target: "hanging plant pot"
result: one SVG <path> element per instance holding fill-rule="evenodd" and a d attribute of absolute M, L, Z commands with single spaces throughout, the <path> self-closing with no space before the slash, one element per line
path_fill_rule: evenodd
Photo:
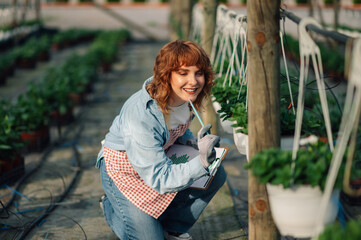
<path fill-rule="evenodd" d="M 39 152 L 43 150 L 48 145 L 50 138 L 49 130 L 49 126 L 46 126 L 42 128 L 34 131 L 21 133 L 20 137 L 22 141 L 27 145 L 25 145 L 26 149 L 26 152 Z"/>
<path fill-rule="evenodd" d="M 281 141 L 280 146 L 282 150 L 292 150 L 293 148 L 294 136 L 281 136 Z"/>
<path fill-rule="evenodd" d="M 220 124 L 222 128 L 226 133 L 233 134 L 233 129 L 232 125 L 233 123 L 231 121 L 227 120 L 220 120 Z M 214 97 L 212 100 L 212 104 L 214 109 L 217 114 L 219 112 L 217 111 L 221 109 L 221 108 L 220 104 L 218 102 L 214 101 Z"/>
<path fill-rule="evenodd" d="M 321 205 L 322 193 L 319 187 L 313 188 L 307 185 L 302 185 L 292 188 L 284 189 L 282 185 L 275 185 L 267 184 L 266 186 L 270 204 L 270 207 L 273 219 L 278 229 L 283 236 L 291 236 L 297 238 L 311 238 L 315 233 L 315 227 L 319 210 Z M 324 224 L 328 224 L 334 221 L 336 218 L 338 210 L 339 194 L 339 190 L 334 190 L 327 207 L 327 213 L 324 220 Z"/>
<path fill-rule="evenodd" d="M 246 155 L 247 159 L 248 162 L 249 160 L 248 141 L 248 135 L 244 134 L 245 133 L 236 132 L 238 128 L 233 128 L 233 132 L 234 142 L 240 154 Z"/>

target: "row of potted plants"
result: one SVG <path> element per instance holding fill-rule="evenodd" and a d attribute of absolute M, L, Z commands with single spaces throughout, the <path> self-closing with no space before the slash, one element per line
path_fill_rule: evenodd
<path fill-rule="evenodd" d="M 40 29 L 42 25 L 42 21 L 40 20 L 33 19 L 33 20 L 26 21 L 20 24 L 8 24 L 1 27 L 0 28 L 0 43 L 3 42 L 10 41 L 16 38 L 19 40 L 19 38 L 23 38 L 30 34 L 35 32 L 39 30 Z"/>
<path fill-rule="evenodd" d="M 46 61 L 50 59 L 51 55 L 51 49 L 61 49 L 67 46 L 72 46 L 75 44 L 89 41 L 93 39 L 99 31 L 92 30 L 76 29 L 67 29 L 69 30 L 60 31 L 54 35 L 46 34 L 40 35 L 39 37 L 35 36 L 31 37 L 20 45 L 7 50 L 5 53 L 0 56 L 0 85 L 4 85 L 8 77 L 11 77 L 14 73 L 14 71 L 17 67 L 22 68 L 34 68 L 38 61 Z"/>
<path fill-rule="evenodd" d="M 37 82 L 31 82 L 26 92 L 19 96 L 15 102 L 5 101 L 0 101 L 0 116 L 1 126 L 6 126 L 0 129 L 0 169 L 1 181 L 4 181 L 3 177 L 8 175 L 8 167 L 4 168 L 11 163 L 12 168 L 19 165 L 14 164 L 18 156 L 22 156 L 25 153 L 35 151 L 42 151 L 50 142 L 49 128 L 53 125 L 58 127 L 70 123 L 73 119 L 73 109 L 75 105 L 83 102 L 85 96 L 91 89 L 92 84 L 97 80 L 98 70 L 101 68 L 102 60 L 98 57 L 101 51 L 95 51 L 91 44 L 89 50 L 83 55 L 74 54 L 67 59 L 63 65 L 55 68 L 49 68 L 42 79 Z M 130 37 L 129 31 L 123 30 L 100 33 L 94 42 L 101 42 L 105 45 L 110 44 L 103 40 L 103 35 L 114 35 L 118 42 L 117 44 L 112 45 L 114 52 L 118 52 L 119 44 Z"/>
<path fill-rule="evenodd" d="M 100 32 L 99 30 L 85 29 L 75 28 L 71 28 L 56 33 L 52 38 L 52 49 L 55 50 L 59 50 L 64 48 L 69 47 L 82 43 L 94 40 L 94 39 Z"/>

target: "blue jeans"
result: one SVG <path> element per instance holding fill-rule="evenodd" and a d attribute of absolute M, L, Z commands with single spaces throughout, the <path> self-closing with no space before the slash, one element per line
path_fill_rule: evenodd
<path fill-rule="evenodd" d="M 102 185 L 107 196 L 103 201 L 104 214 L 107 223 L 118 237 L 123 240 L 134 239 L 145 240 L 143 239 L 160 240 L 164 240 L 164 235 L 163 231 L 186 233 L 193 226 L 209 202 L 225 182 L 227 176 L 223 166 L 220 166 L 216 174 L 207 190 L 199 190 L 188 188 L 179 192 L 165 211 L 158 219 L 154 218 L 140 210 L 128 200 L 119 190 L 106 171 L 105 160 L 102 159 L 100 168 Z"/>

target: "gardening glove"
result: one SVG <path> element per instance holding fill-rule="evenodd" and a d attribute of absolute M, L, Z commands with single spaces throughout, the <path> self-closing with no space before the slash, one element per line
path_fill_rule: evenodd
<path fill-rule="evenodd" d="M 216 152 L 214 148 L 215 147 L 219 147 L 220 137 L 215 135 L 209 134 L 208 134 L 211 127 L 211 124 L 207 124 L 207 125 L 200 129 L 198 133 L 198 147 L 200 154 L 200 161 L 204 168 L 208 168 L 211 163 L 216 159 Z"/>
<path fill-rule="evenodd" d="M 190 146 L 198 150 L 199 150 L 198 147 L 198 142 L 197 138 L 192 138 L 188 140 L 187 140 L 185 144 L 185 145 Z"/>

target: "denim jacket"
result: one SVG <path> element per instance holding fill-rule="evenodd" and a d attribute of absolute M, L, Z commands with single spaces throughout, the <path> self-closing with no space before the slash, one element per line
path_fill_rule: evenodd
<path fill-rule="evenodd" d="M 100 162 L 103 158 L 103 148 L 106 147 L 116 150 L 125 150 L 129 160 L 135 170 L 146 183 L 155 190 L 162 194 L 169 192 L 177 192 L 188 187 L 196 180 L 208 173 L 201 163 L 199 156 L 184 164 L 172 164 L 172 162 L 166 155 L 163 147 L 169 139 L 169 132 L 162 113 L 158 107 L 156 102 L 148 93 L 145 88 L 148 83 L 152 81 L 153 76 L 145 81 L 141 90 L 132 95 L 124 104 L 119 115 L 115 117 L 108 133 L 106 134 L 104 143 L 98 155 L 96 166 L 99 168 Z M 179 138 L 177 142 L 184 143 L 194 136 L 188 128 L 184 135 Z"/>

